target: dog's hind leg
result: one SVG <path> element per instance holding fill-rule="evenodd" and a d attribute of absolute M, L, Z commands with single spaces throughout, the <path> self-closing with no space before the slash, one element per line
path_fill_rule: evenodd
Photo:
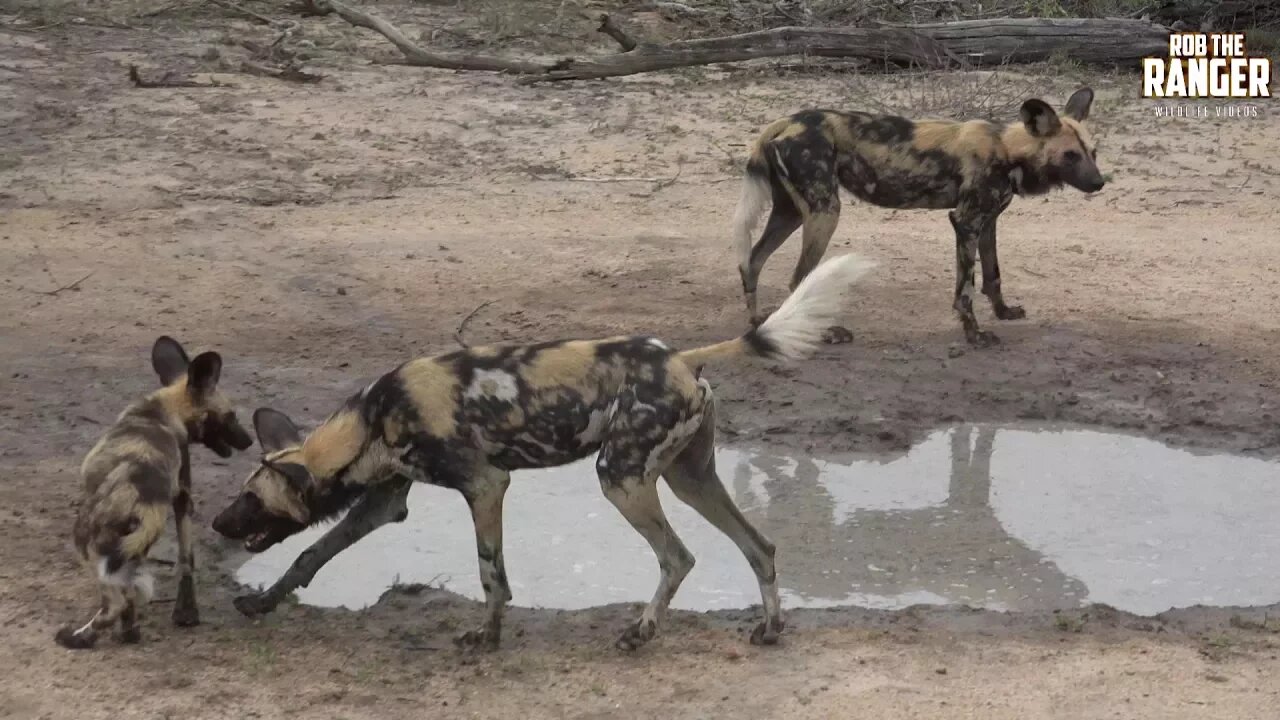
<path fill-rule="evenodd" d="M 95 646 L 98 633 L 113 626 L 126 609 L 128 602 L 125 592 L 126 588 L 110 579 L 97 578 L 101 596 L 100 608 L 90 620 L 78 629 L 68 625 L 60 629 L 55 636 L 56 643 L 69 649 L 89 649 Z"/>
<path fill-rule="evenodd" d="M 754 325 L 760 324 L 764 319 L 758 311 L 757 289 L 759 276 L 767 260 L 803 223 L 802 215 L 787 191 L 775 181 L 770 183 L 772 190 L 772 209 L 764 230 L 758 242 L 750 249 L 749 254 L 740 260 L 740 271 L 750 322 Z"/>
<path fill-rule="evenodd" d="M 502 618 L 505 605 L 512 597 L 505 571 L 503 555 L 503 500 L 510 481 L 510 473 L 486 465 L 478 470 L 460 488 L 470 508 L 475 528 L 476 545 L 481 583 L 486 597 L 487 618 L 480 628 L 466 632 L 454 640 L 459 646 L 495 650 L 500 642 Z"/>
<path fill-rule="evenodd" d="M 803 246 L 789 286 L 792 291 L 819 265 L 825 255 L 830 240 L 838 225 L 840 213 L 840 201 L 837 186 L 833 177 L 820 177 L 811 179 L 808 185 L 792 191 L 804 217 L 803 224 Z M 845 343 L 852 341 L 852 335 L 848 329 L 836 325 L 827 330 L 823 340 L 829 343 Z"/>
<path fill-rule="evenodd" d="M 171 617 L 173 624 L 180 627 L 189 627 L 198 625 L 200 621 L 194 586 L 194 553 L 192 545 L 191 508 L 191 496 L 188 487 L 181 488 L 173 501 L 174 520 L 178 542 L 178 567 L 179 581 L 174 608 Z"/>
<path fill-rule="evenodd" d="M 754 528 L 737 508 L 716 472 L 714 455 L 715 425 L 714 403 L 709 403 L 706 414 L 696 436 L 663 473 L 666 481 L 678 498 L 690 506 L 733 541 L 740 548 L 757 577 L 761 594 L 765 618 L 752 632 L 750 639 L 753 644 L 775 644 L 784 627 L 781 612 L 775 565 L 775 545 Z"/>
<path fill-rule="evenodd" d="M 694 558 L 674 532 L 663 512 L 657 491 L 656 479 L 637 476 L 614 478 L 602 472 L 601 483 L 605 495 L 649 544 L 657 557 L 660 569 L 660 580 L 654 595 L 638 620 L 623 632 L 616 644 L 619 649 L 636 650 L 655 636 L 670 603 L 684 578 L 694 565 Z"/>
<path fill-rule="evenodd" d="M 340 552 L 383 525 L 404 520 L 408 513 L 406 499 L 413 481 L 407 477 L 402 476 L 371 486 L 343 518 L 318 540 L 300 554 L 288 570 L 268 589 L 259 593 L 237 596 L 232 603 L 241 613 L 250 616 L 271 612 L 286 597 L 297 588 L 307 586 L 323 566 Z"/>

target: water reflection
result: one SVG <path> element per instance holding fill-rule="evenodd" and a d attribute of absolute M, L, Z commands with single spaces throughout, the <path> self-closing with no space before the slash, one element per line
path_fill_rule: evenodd
<path fill-rule="evenodd" d="M 1043 427 L 961 426 L 935 432 L 901 455 L 783 453 L 757 448 L 726 448 L 717 453 L 719 473 L 748 517 L 779 546 L 779 577 L 787 606 L 900 607 L 916 603 L 953 603 L 1012 610 L 1071 607 L 1095 600 L 1143 614 L 1191 604 L 1260 605 L 1280 600 L 1280 579 L 1272 559 L 1280 555 L 1280 464 L 1224 454 L 1193 454 L 1138 437 L 1079 429 Z M 647 599 L 657 579 L 656 561 L 645 543 L 602 496 L 590 460 L 561 468 L 517 473 L 506 501 L 507 567 L 517 605 L 571 608 Z M 408 521 L 379 530 L 331 562 L 299 597 L 304 603 L 359 608 L 373 602 L 394 582 L 438 582 L 465 596 L 481 598 L 468 510 L 457 493 L 421 485 L 410 492 Z M 753 576 L 737 548 L 662 487 L 661 495 L 670 521 L 698 560 L 672 605 L 689 609 L 743 608 L 758 602 Z M 242 563 L 236 576 L 249 586 L 271 583 L 321 531 L 313 529 Z"/>

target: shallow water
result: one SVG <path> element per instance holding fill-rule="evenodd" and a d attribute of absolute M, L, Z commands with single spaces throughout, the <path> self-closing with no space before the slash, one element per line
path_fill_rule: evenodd
<path fill-rule="evenodd" d="M 780 453 L 776 450 L 726 447 L 717 453 L 717 469 L 741 509 L 778 546 L 779 580 L 786 607 L 848 605 L 892 609 L 918 603 L 957 603 L 1002 610 L 1069 608 L 1096 601 L 1144 615 L 1190 605 L 1258 605 L 1280 601 L 1280 463 L 1224 454 L 1193 453 L 1139 437 L 1091 430 L 1020 426 L 961 426 L 935 432 L 902 455 Z M 591 460 L 553 470 L 515 472 L 505 505 L 506 566 L 516 605 L 574 609 L 610 603 L 647 601 L 656 586 L 658 566 L 648 546 L 601 494 Z M 360 608 L 373 603 L 394 582 L 439 584 L 468 597 L 481 598 L 470 515 L 457 492 L 417 485 L 409 496 L 409 519 L 377 531 L 330 562 L 298 597 L 306 604 Z M 674 600 L 673 607 L 702 610 L 746 607 L 760 602 L 755 579 L 737 547 L 662 487 L 662 499 L 671 523 L 698 561 Z M 236 570 L 238 580 L 252 587 L 271 583 L 321 531 L 313 529 L 248 560 Z"/>

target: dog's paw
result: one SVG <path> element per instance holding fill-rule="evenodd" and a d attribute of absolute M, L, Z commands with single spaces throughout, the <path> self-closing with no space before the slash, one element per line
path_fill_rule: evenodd
<path fill-rule="evenodd" d="M 119 641 L 123 644 L 137 644 L 141 643 L 142 637 L 141 630 L 137 625 L 133 627 L 122 629 L 119 635 Z"/>
<path fill-rule="evenodd" d="M 90 649 L 94 647 L 97 638 L 96 633 L 91 630 L 87 630 L 82 633 L 78 633 L 70 626 L 64 626 L 58 630 L 55 636 L 55 641 L 62 647 L 75 650 Z"/>
<path fill-rule="evenodd" d="M 1023 319 L 1028 315 L 1022 306 L 1005 306 L 996 306 L 995 311 L 996 317 L 1001 320 L 1016 320 Z"/>
<path fill-rule="evenodd" d="M 653 620 L 641 619 L 627 628 L 621 635 L 614 645 L 619 649 L 625 651 L 635 651 L 656 636 L 657 627 Z"/>
<path fill-rule="evenodd" d="M 777 644 L 784 625 L 781 620 L 770 622 L 766 620 L 758 624 L 752 632 L 749 638 L 750 644 L 759 646 Z"/>
<path fill-rule="evenodd" d="M 498 649 L 500 638 L 498 634 L 487 627 L 483 627 L 462 633 L 454 638 L 453 643 L 459 648 L 466 651 L 481 651 L 490 652 Z"/>
<path fill-rule="evenodd" d="M 175 607 L 171 617 L 174 625 L 178 627 L 192 627 L 200 625 L 200 618 L 198 610 L 195 606 L 184 606 L 180 607 Z"/>
<path fill-rule="evenodd" d="M 846 344 L 853 342 L 853 335 L 848 329 L 838 326 L 833 326 L 826 329 L 822 337 L 822 341 L 827 344 Z"/>
<path fill-rule="evenodd" d="M 987 348 L 995 346 L 1000 343 L 999 337 L 990 331 L 978 330 L 968 337 L 969 344 L 978 348 Z"/>
<path fill-rule="evenodd" d="M 237 596 L 233 601 L 234 607 L 245 616 L 252 617 L 269 613 L 275 609 L 278 603 L 273 597 L 266 593 Z"/>

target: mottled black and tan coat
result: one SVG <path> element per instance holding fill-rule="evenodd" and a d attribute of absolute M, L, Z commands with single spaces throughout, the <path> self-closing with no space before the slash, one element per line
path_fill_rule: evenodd
<path fill-rule="evenodd" d="M 199 617 L 194 595 L 189 444 L 193 441 L 202 443 L 224 458 L 249 447 L 253 440 L 238 421 L 229 401 L 217 389 L 222 363 L 218 353 L 206 352 L 189 361 L 181 345 L 169 337 L 159 337 L 152 349 L 152 364 L 164 387 L 128 407 L 88 453 L 81 466 L 82 494 L 73 531 L 73 541 L 77 554 L 94 579 L 100 595 L 99 608 L 92 618 L 81 626 L 68 625 L 56 632 L 57 643 L 74 650 L 93 647 L 99 632 L 120 623 L 122 642 L 139 642 L 139 614 L 152 595 L 153 580 L 146 555 L 162 533 L 171 508 L 174 514 L 178 543 L 178 590 L 172 619 L 178 626 L 198 625 Z"/>
<path fill-rule="evenodd" d="M 769 256 L 798 229 L 803 228 L 803 247 L 790 284 L 793 288 L 819 263 L 839 220 L 841 186 L 858 199 L 886 208 L 948 209 L 956 240 L 956 279 L 953 304 L 970 344 L 987 345 L 997 341 L 994 334 L 980 330 L 973 309 L 975 261 L 981 256 L 984 292 L 1000 320 L 1026 317 L 1023 309 L 1004 302 L 996 245 L 996 221 L 1015 195 L 1039 195 L 1066 184 L 1092 194 L 1105 185 L 1096 163 L 1096 147 L 1084 125 L 1094 96 L 1087 87 L 1070 96 L 1062 116 L 1040 99 L 1027 100 L 1020 109 L 1020 122 L 1006 125 L 983 121 L 912 120 L 897 116 L 830 110 L 807 110 L 772 123 L 759 136 L 748 159 L 746 178 L 734 221 L 740 273 L 748 311 L 754 323 L 761 320 L 756 297 L 759 274 Z M 772 209 L 761 237 L 752 244 L 757 220 L 771 201 Z"/>
<path fill-rule="evenodd" d="M 773 643 L 782 627 L 772 544 L 743 518 L 716 474 L 713 457 L 715 412 L 710 384 L 699 373 L 704 364 L 743 355 L 792 360 L 808 355 L 840 313 L 843 291 L 870 266 L 852 255 L 821 264 L 764 324 L 737 339 L 681 352 L 650 336 L 552 342 L 527 346 L 481 347 L 413 360 L 376 380 L 306 437 L 284 414 L 265 408 L 255 413 L 254 424 L 265 456 L 234 502 L 215 518 L 214 529 L 228 537 L 244 540 L 247 550 L 260 552 L 302 529 L 351 508 L 344 518 L 300 557 L 282 579 L 261 594 L 237 598 L 237 607 L 249 614 L 269 611 L 293 589 L 308 582 L 328 559 L 381 524 L 404 519 L 408 485 L 417 480 L 458 490 L 468 502 L 474 522 L 481 580 L 489 613 L 483 626 L 458 638 L 466 646 L 495 647 L 499 641 L 503 609 L 511 595 L 503 560 L 502 505 L 512 470 L 556 466 L 593 455 L 602 491 L 656 552 L 661 572 L 658 588 L 642 615 L 618 640 L 619 647 L 635 648 L 652 638 L 668 605 L 694 560 L 666 520 L 658 499 L 656 480 L 663 477 L 676 495 L 734 540 L 756 573 L 766 616 L 751 637 L 755 643 Z"/>

